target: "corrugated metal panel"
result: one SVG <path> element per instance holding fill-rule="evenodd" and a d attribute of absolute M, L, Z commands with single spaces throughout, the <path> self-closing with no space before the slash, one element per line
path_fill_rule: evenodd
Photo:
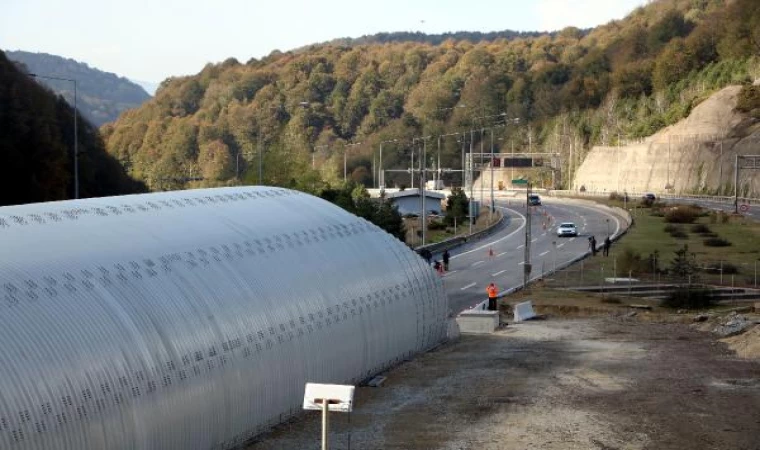
<path fill-rule="evenodd" d="M 224 449 L 244 441 L 299 410 L 305 381 L 339 383 L 359 380 L 439 342 L 444 336 L 448 308 L 441 281 L 417 255 L 379 228 L 313 196 L 278 188 L 247 187 L 188 191 L 28 205 L 0 208 L 0 449 Z"/>

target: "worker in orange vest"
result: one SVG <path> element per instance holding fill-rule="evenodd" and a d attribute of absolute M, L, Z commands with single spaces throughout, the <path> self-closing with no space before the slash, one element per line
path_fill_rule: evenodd
<path fill-rule="evenodd" d="M 486 290 L 488 295 L 488 311 L 497 311 L 497 304 L 498 288 L 492 281 L 488 286 Z"/>

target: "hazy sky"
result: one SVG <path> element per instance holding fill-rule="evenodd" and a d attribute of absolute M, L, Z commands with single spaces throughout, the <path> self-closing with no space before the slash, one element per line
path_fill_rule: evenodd
<path fill-rule="evenodd" d="M 158 82 L 169 76 L 198 73 L 207 62 L 219 62 L 231 56 L 242 62 L 267 55 L 273 50 L 286 50 L 339 37 L 354 37 L 386 31 L 417 31 L 439 33 L 450 31 L 555 30 L 571 25 L 583 28 L 622 18 L 647 0 L 377 0 L 373 1 L 327 0 L 137 0 L 116 2 L 111 0 L 4 0 L 0 17 L 0 49 L 51 53 L 85 62 L 94 67 L 134 79 Z"/>

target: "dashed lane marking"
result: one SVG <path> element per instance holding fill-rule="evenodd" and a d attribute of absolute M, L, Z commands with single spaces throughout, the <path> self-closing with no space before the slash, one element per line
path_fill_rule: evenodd
<path fill-rule="evenodd" d="M 497 253 L 496 257 L 500 257 L 506 254 L 507 254 L 507 252 L 503 252 L 498 254 Z"/>
<path fill-rule="evenodd" d="M 495 277 L 501 274 L 506 272 L 506 270 L 503 270 L 492 274 L 493 277 Z"/>
<path fill-rule="evenodd" d="M 485 263 L 485 261 L 481 261 L 483 260 L 479 261 L 478 261 L 472 264 L 472 267 L 474 267 L 481 264 Z"/>
<path fill-rule="evenodd" d="M 542 253 L 538 256 L 544 256 L 548 254 L 549 252 L 550 251 L 546 251 Z"/>
<path fill-rule="evenodd" d="M 461 288 L 460 290 L 462 290 L 462 291 L 470 288 L 476 286 L 476 283 L 472 283 L 470 284 L 469 284 Z"/>

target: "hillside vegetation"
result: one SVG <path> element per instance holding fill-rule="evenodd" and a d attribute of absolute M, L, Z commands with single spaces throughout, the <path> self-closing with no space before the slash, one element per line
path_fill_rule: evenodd
<path fill-rule="evenodd" d="M 77 106 L 81 114 L 90 122 L 98 127 L 107 122 L 113 121 L 125 110 L 137 107 L 151 97 L 143 88 L 125 78 L 90 67 L 86 64 L 70 59 L 43 53 L 34 53 L 22 51 L 10 51 L 5 53 L 10 60 L 20 62 L 30 72 L 41 75 L 77 80 Z M 39 77 L 38 81 L 54 90 L 57 94 L 62 95 L 72 106 L 74 103 L 74 90 L 73 83 L 68 81 L 54 80 Z"/>
<path fill-rule="evenodd" d="M 74 137 L 73 110 L 62 97 L 58 97 L 26 75 L 18 71 L 17 67 L 0 51 L 0 138 L 0 206 L 4 205 L 68 199 L 73 198 L 73 147 Z M 79 146 L 79 175 L 80 197 L 91 197 L 122 194 L 143 191 L 145 187 L 127 176 L 120 163 L 107 154 L 97 129 L 80 118 L 78 126 Z"/>
<path fill-rule="evenodd" d="M 205 67 L 198 75 L 165 80 L 155 98 L 102 128 L 109 152 L 129 165 L 132 175 L 146 181 L 152 189 L 175 189 L 190 186 L 266 182 L 316 192 L 343 179 L 345 153 L 347 178 L 363 183 L 371 183 L 380 142 L 397 139 L 401 142 L 384 144 L 383 167 L 408 167 L 414 137 L 433 136 L 504 124 L 503 118 L 520 118 L 520 124 L 494 128 L 494 149 L 549 150 L 562 153 L 563 171 L 570 163 L 577 167 L 589 147 L 648 135 L 682 118 L 708 94 L 730 83 L 746 83 L 759 74 L 756 56 L 760 51 L 760 3 L 755 0 L 659 0 L 633 11 L 627 18 L 585 31 L 570 27 L 552 34 L 477 42 L 449 39 L 439 44 L 400 42 L 343 45 L 323 44 L 292 52 L 274 52 L 266 58 L 241 63 L 234 59 Z M 443 167 L 460 168 L 462 148 L 490 148 L 492 140 L 488 132 L 467 134 L 467 143 L 448 137 L 441 139 Z M 408 174 L 387 174 L 386 184 L 408 184 Z M 437 150 L 439 140 L 428 141 L 428 149 Z M 458 182 L 459 174 L 451 174 L 448 181 Z M 264 180 L 258 179 L 260 162 Z"/>

